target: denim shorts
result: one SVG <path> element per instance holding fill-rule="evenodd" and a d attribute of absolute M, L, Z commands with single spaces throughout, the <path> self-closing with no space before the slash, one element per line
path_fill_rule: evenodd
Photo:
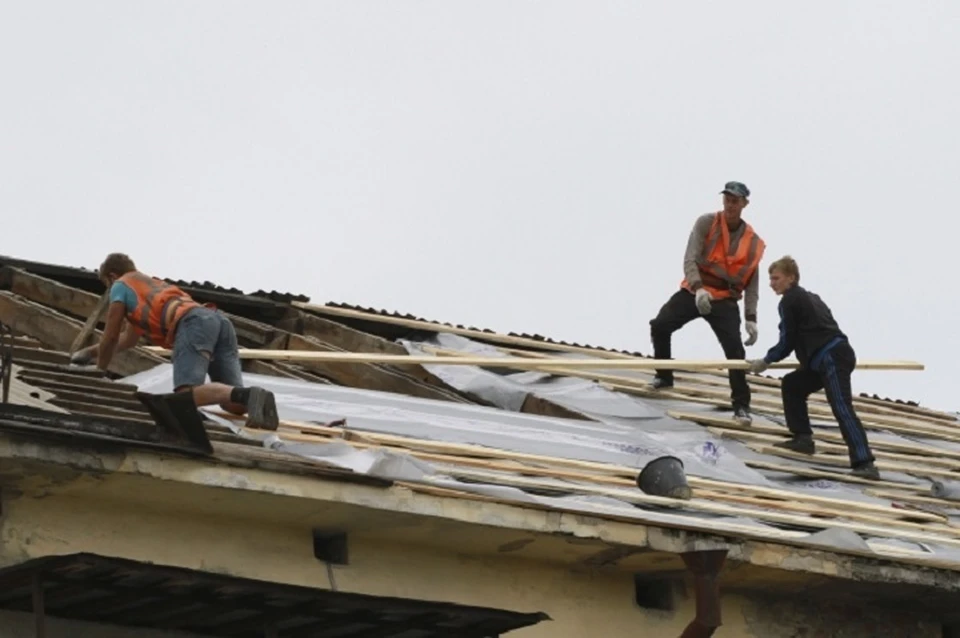
<path fill-rule="evenodd" d="M 175 329 L 174 341 L 171 358 L 173 369 L 173 383 L 175 389 L 185 386 L 197 386 L 205 384 L 208 373 L 211 381 L 223 383 L 235 387 L 242 387 L 243 383 L 236 333 L 231 321 L 219 311 L 204 307 L 190 309 L 179 321 Z"/>

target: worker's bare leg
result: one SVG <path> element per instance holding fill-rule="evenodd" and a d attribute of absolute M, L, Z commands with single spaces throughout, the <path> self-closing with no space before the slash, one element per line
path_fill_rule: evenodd
<path fill-rule="evenodd" d="M 236 387 L 217 382 L 196 386 L 181 386 L 177 388 L 176 392 L 191 391 L 196 406 L 200 407 L 219 404 L 225 411 L 238 415 L 250 413 L 247 423 L 247 427 L 276 430 L 279 424 L 279 420 L 274 397 L 272 393 L 265 389 L 257 387 Z"/>
<path fill-rule="evenodd" d="M 234 387 L 221 383 L 210 383 L 199 386 L 183 386 L 176 391 L 183 391 L 190 390 L 192 391 L 195 404 L 199 407 L 219 404 L 222 409 L 233 414 L 242 415 L 247 412 L 247 407 L 242 404 L 233 402 L 230 397 Z"/>
<path fill-rule="evenodd" d="M 196 308 L 189 311 L 180 321 L 177 327 L 172 357 L 175 387 L 182 389 L 191 388 L 196 406 L 220 405 L 224 410 L 237 415 L 247 414 L 247 427 L 275 430 L 280 425 L 274 395 L 266 389 L 257 387 L 244 387 L 236 334 L 232 324 L 222 313 L 206 308 Z M 211 383 L 204 383 L 209 373 Z"/>

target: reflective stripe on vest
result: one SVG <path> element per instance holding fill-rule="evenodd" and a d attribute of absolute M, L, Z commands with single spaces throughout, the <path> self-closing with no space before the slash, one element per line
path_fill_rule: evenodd
<path fill-rule="evenodd" d="M 199 305 L 179 288 L 138 272 L 124 274 L 119 280 L 129 286 L 137 298 L 137 307 L 131 312 L 127 313 L 127 318 L 136 330 L 153 344 L 168 347 L 172 345 L 170 330 L 173 326 L 167 323 L 175 324 L 182 314 Z"/>
<path fill-rule="evenodd" d="M 730 252 L 730 236 L 722 212 L 718 212 L 707 235 L 703 252 L 697 259 L 703 285 L 711 289 L 715 297 L 723 298 L 729 296 L 739 299 L 749 280 L 757 268 L 765 250 L 765 243 L 753 230 L 750 224 L 746 224 L 736 251 L 732 256 Z"/>

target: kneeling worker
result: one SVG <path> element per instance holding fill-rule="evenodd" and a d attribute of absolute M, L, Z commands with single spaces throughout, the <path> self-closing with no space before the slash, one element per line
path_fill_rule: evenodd
<path fill-rule="evenodd" d="M 853 475 L 876 480 L 879 476 L 865 431 L 855 411 L 852 400 L 851 375 L 856 365 L 856 355 L 846 336 L 840 329 L 829 308 L 819 296 L 799 286 L 800 273 L 796 261 L 788 255 L 769 265 L 769 285 L 781 299 L 779 304 L 780 324 L 780 340 L 763 358 L 749 361 L 749 370 L 756 374 L 763 372 L 772 363 L 781 361 L 795 350 L 800 366 L 782 378 L 781 389 L 784 412 L 792 438 L 774 446 L 812 455 L 815 450 L 807 403 L 810 394 L 824 390 L 847 446 Z"/>
<path fill-rule="evenodd" d="M 218 404 L 226 411 L 239 415 L 247 414 L 247 427 L 276 430 L 279 422 L 274 395 L 266 389 L 257 387 L 244 388 L 235 329 L 229 319 L 220 312 L 199 304 L 178 287 L 137 271 L 133 262 L 126 254 L 114 253 L 107 256 L 99 271 L 100 278 L 110 291 L 104 331 L 100 342 L 74 353 L 72 363 L 87 363 L 95 358 L 97 367 L 106 371 L 115 352 L 134 347 L 142 335 L 154 345 L 172 349 L 173 381 L 176 392 L 191 391 L 197 407 Z M 209 372 L 212 383 L 204 383 Z"/>

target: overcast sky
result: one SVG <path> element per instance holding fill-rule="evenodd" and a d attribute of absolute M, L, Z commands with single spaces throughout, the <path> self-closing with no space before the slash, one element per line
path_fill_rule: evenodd
<path fill-rule="evenodd" d="M 676 2 L 543 1 L 275 2 L 4 1 L 0 21 L 0 203 L 5 221 L 1 254 L 95 268 L 108 251 L 128 251 L 141 269 L 162 276 L 307 294 L 316 302 L 339 301 L 411 313 L 427 318 L 650 352 L 649 320 L 680 283 L 684 245 L 695 216 L 720 208 L 719 191 L 726 180 L 743 180 L 755 194 L 744 215 L 768 243 L 767 263 L 787 252 L 800 261 L 803 283 L 829 302 L 861 359 L 911 358 L 926 363 L 926 372 L 862 372 L 854 375 L 854 389 L 959 410 L 957 209 L 954 192 L 960 173 L 960 3 L 952 1 Z M 675 335 L 675 357 L 722 358 L 722 352 L 705 322 L 697 321 Z M 777 340 L 776 299 L 764 282 L 760 305 L 760 342 L 747 353 L 759 357 Z"/>

